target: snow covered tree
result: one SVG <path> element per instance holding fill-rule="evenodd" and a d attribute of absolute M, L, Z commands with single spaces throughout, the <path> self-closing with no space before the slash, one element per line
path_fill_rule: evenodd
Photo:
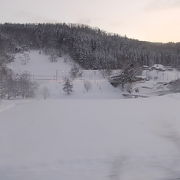
<path fill-rule="evenodd" d="M 55 61 L 56 63 L 58 59 L 57 52 L 55 49 L 50 49 L 49 53 L 50 57 L 49 56 L 50 62 L 54 63 Z"/>
<path fill-rule="evenodd" d="M 17 85 L 16 86 L 16 93 L 17 95 L 22 97 L 25 98 L 29 98 L 34 97 L 36 88 L 37 88 L 37 84 L 32 82 L 30 79 L 30 75 L 28 73 L 24 73 L 19 75 L 15 78 L 17 79 L 15 80 Z"/>
<path fill-rule="evenodd" d="M 3 99 L 5 94 L 5 90 L 4 83 L 3 81 L 0 81 L 0 99 Z"/>
<path fill-rule="evenodd" d="M 52 49 L 52 53 L 50 58 L 51 62 L 56 62 L 56 54 L 58 57 L 61 50 L 61 54 L 66 54 L 70 55 L 72 59 L 86 69 L 118 69 L 122 68 L 125 61 L 138 62 L 140 66 L 145 65 L 150 66 L 156 64 L 170 65 L 175 67 L 180 66 L 180 43 L 166 43 L 166 44 L 146 42 L 130 39 L 129 38 L 107 33 L 98 29 L 94 29 L 84 25 L 70 24 L 68 25 L 64 23 L 62 24 L 12 24 L 7 23 L 3 24 L 0 24 L 0 55 L 0 65 L 3 61 L 7 61 L 7 55 L 12 54 L 15 52 L 16 47 L 26 47 L 29 49 L 40 50 L 50 50 Z M 58 52 L 54 54 L 54 50 Z"/>
<path fill-rule="evenodd" d="M 67 95 L 70 95 L 73 91 L 73 85 L 70 79 L 66 78 L 64 83 L 63 90 Z"/>
<path fill-rule="evenodd" d="M 137 76 L 140 70 L 139 71 L 139 66 L 134 65 L 136 64 L 130 63 L 127 65 L 126 65 L 118 75 L 112 76 L 110 78 L 110 82 L 113 86 L 118 87 L 116 86 L 121 85 L 122 89 L 124 89 L 126 84 L 127 89 L 126 90 L 130 92 L 132 87 L 131 86 L 132 83 L 137 81 L 140 80 Z"/>
<path fill-rule="evenodd" d="M 82 76 L 82 72 L 79 66 L 75 64 L 75 66 L 74 64 L 70 71 L 70 75 L 72 79 L 74 79 Z"/>

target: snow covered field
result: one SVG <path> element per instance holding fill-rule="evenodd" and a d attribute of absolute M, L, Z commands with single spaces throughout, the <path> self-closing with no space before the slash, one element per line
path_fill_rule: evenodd
<path fill-rule="evenodd" d="M 157 69 L 144 71 L 142 75 L 149 80 L 135 84 L 133 88 L 139 88 L 139 94 L 144 94 L 149 96 L 149 98 L 123 99 L 123 91 L 119 88 L 114 88 L 103 75 L 103 73 L 97 70 L 86 70 L 80 69 L 82 72 L 82 76 L 74 79 L 71 77 L 71 71 L 74 63 L 69 57 L 65 56 L 58 58 L 56 62 L 50 62 L 49 56 L 37 51 L 31 51 L 24 54 L 16 54 L 15 61 L 7 65 L 16 73 L 22 73 L 27 72 L 31 75 L 31 79 L 38 83 L 38 89 L 36 93 L 36 99 L 22 100 L 5 100 L 0 102 L 0 180 L 174 180 L 180 179 L 180 113 L 179 109 L 180 105 L 180 94 L 171 94 L 160 97 L 151 97 L 154 95 L 158 95 L 157 91 L 164 91 L 168 88 L 163 84 L 180 78 L 180 71 L 174 69 L 159 71 Z M 63 92 L 64 80 L 65 77 L 72 78 L 73 84 L 73 90 L 72 94 L 68 96 Z M 43 89 L 48 90 L 49 96 L 46 101 L 43 98 Z M 86 83 L 88 83 L 88 89 L 84 88 Z"/>
<path fill-rule="evenodd" d="M 130 99 L 102 99 L 96 100 L 80 99 L 68 99 L 30 100 L 4 101 L 0 103 L 0 179 L 3 180 L 174 180 L 180 178 L 180 113 L 179 109 L 180 105 L 180 94 L 174 94 L 161 97 Z"/>
<path fill-rule="evenodd" d="M 70 98 L 123 98 L 123 94 L 128 92 L 122 92 L 122 89 L 118 88 L 114 88 L 108 81 L 108 77 L 104 77 L 102 72 L 98 70 L 84 70 L 79 67 L 82 74 L 82 76 L 73 79 L 71 76 L 71 71 L 74 65 L 78 66 L 69 56 L 65 55 L 61 57 L 57 57 L 56 62 L 50 62 L 50 55 L 44 54 L 43 52 L 39 53 L 39 51 L 32 50 L 22 53 L 17 53 L 15 56 L 15 60 L 7 66 L 14 71 L 12 72 L 20 74 L 26 72 L 30 74 L 31 80 L 38 83 L 38 89 L 36 93 L 36 97 L 43 98 L 43 92 L 45 88 L 47 90 L 50 98 L 64 98 L 65 94 L 63 90 L 64 84 L 64 79 L 68 78 L 72 80 L 73 88 L 73 92 Z M 161 92 L 170 93 L 168 87 L 163 83 L 169 83 L 170 81 L 174 81 L 180 78 L 180 71 L 173 68 L 169 69 L 159 64 L 153 66 L 157 69 L 145 70 L 141 73 L 143 78 L 148 79 L 147 81 L 137 82 L 132 85 L 132 94 L 134 94 L 136 88 L 140 92 L 136 93 L 141 96 L 156 96 L 163 93 Z M 121 70 L 112 70 L 113 75 Z M 86 83 L 89 86 L 88 91 L 85 87 Z"/>

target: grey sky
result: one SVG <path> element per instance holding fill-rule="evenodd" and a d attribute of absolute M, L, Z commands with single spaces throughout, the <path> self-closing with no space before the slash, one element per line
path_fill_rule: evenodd
<path fill-rule="evenodd" d="M 166 9 L 171 8 L 179 8 L 180 6 L 180 0 L 153 0 L 147 5 L 147 9 L 154 10 Z"/>
<path fill-rule="evenodd" d="M 133 38 L 142 39 L 140 40 L 161 41 L 165 42 L 170 41 L 180 41 L 180 25 L 179 21 L 180 17 L 180 0 L 0 0 L 0 22 L 18 22 L 22 23 L 29 22 L 56 22 L 79 23 L 87 24 L 93 26 L 98 27 L 109 32 L 113 32 Z"/>

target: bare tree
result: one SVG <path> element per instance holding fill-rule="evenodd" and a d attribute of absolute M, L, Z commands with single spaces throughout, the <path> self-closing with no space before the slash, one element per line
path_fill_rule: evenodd
<path fill-rule="evenodd" d="M 75 64 L 75 66 L 74 64 L 70 71 L 70 75 L 72 79 L 74 79 L 82 76 L 82 72 L 79 66 Z"/>
<path fill-rule="evenodd" d="M 49 52 L 50 58 L 49 56 L 50 62 L 57 62 L 58 59 L 57 52 L 55 49 L 51 49 Z"/>

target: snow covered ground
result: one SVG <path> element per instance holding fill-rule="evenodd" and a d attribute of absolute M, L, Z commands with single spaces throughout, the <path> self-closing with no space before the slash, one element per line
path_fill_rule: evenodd
<path fill-rule="evenodd" d="M 36 96 L 40 99 L 43 95 L 43 90 L 44 88 L 48 89 L 50 98 L 64 98 L 65 94 L 63 91 L 64 81 L 65 78 L 70 78 L 70 73 L 72 68 L 75 64 L 70 57 L 64 55 L 60 58 L 57 58 L 57 62 L 50 62 L 50 56 L 39 52 L 40 51 L 33 51 L 33 50 L 29 52 L 21 53 L 16 54 L 14 62 L 8 64 L 8 67 L 13 70 L 13 72 L 20 74 L 25 72 L 31 74 L 31 80 L 37 82 L 39 85 L 38 91 Z M 120 90 L 115 88 L 111 86 L 107 79 L 108 78 L 104 78 L 101 72 L 97 70 L 82 70 L 82 76 L 77 78 L 73 80 L 73 92 L 71 98 L 75 98 L 79 97 L 84 98 L 105 98 L 103 97 L 110 98 L 117 98 L 122 97 Z M 89 88 L 87 92 L 85 87 L 85 83 L 89 83 Z"/>
<path fill-rule="evenodd" d="M 112 87 L 100 71 L 86 70 L 82 70 L 82 76 L 73 80 L 73 92 L 70 96 L 66 96 L 62 90 L 65 77 L 70 77 L 71 69 L 75 64 L 67 55 L 57 59 L 57 62 L 51 63 L 48 56 L 37 51 L 31 51 L 24 54 L 16 54 L 15 61 L 7 66 L 17 73 L 21 73 L 26 72 L 30 73 L 32 80 L 38 82 L 39 86 L 36 99 L 22 100 L 5 100 L 0 102 L 0 180 L 111 180 L 171 180 L 180 179 L 180 124 L 179 120 L 180 94 L 171 94 L 160 97 L 151 97 L 155 92 L 167 89 L 162 83 L 170 82 L 179 78 L 179 71 L 174 69 L 159 71 L 155 69 L 148 71 L 143 71 L 143 75 L 150 80 L 135 84 L 133 88 L 139 88 L 139 94 L 145 94 L 150 96 L 149 98 L 127 99 L 123 99 L 121 89 Z M 43 99 L 43 88 L 47 88 L 50 94 L 47 100 Z M 85 87 L 86 82 L 90 83 L 88 91 Z"/>
<path fill-rule="evenodd" d="M 63 90 L 65 78 L 71 78 L 71 70 L 75 63 L 69 56 L 65 55 L 61 57 L 57 58 L 57 62 L 50 62 L 50 56 L 41 52 L 33 50 L 22 53 L 16 53 L 14 62 L 11 63 L 7 66 L 11 69 L 16 73 L 22 73 L 26 72 L 30 74 L 32 81 L 38 82 L 38 90 L 36 93 L 36 97 L 41 98 L 43 97 L 43 91 L 45 88 L 48 92 L 50 98 L 64 98 L 65 94 Z M 97 70 L 85 70 L 81 69 L 82 75 L 83 76 L 73 79 L 73 92 L 70 98 L 123 98 L 123 94 L 128 92 L 122 92 L 122 89 L 118 88 L 114 88 L 108 81 L 108 78 L 103 76 L 103 73 Z M 152 96 L 162 94 L 165 92 L 169 93 L 168 86 L 163 84 L 172 81 L 176 80 L 180 78 L 180 71 L 172 68 L 167 68 L 159 64 L 153 66 L 153 67 L 143 71 L 142 76 L 149 81 L 134 83 L 132 87 L 132 93 L 137 94 L 141 96 Z M 88 83 L 90 88 L 87 90 L 84 85 Z M 138 93 L 135 93 L 135 91 L 138 87 Z M 115 69 L 112 74 L 116 73 Z"/>
<path fill-rule="evenodd" d="M 3 180 L 174 180 L 180 178 L 180 113 L 179 109 L 180 105 L 180 94 L 174 94 L 161 97 L 153 97 L 145 99 L 141 98 L 135 99 L 99 99 L 94 100 L 86 99 L 67 99 L 31 100 L 3 101 L 0 105 L 0 179 Z"/>

